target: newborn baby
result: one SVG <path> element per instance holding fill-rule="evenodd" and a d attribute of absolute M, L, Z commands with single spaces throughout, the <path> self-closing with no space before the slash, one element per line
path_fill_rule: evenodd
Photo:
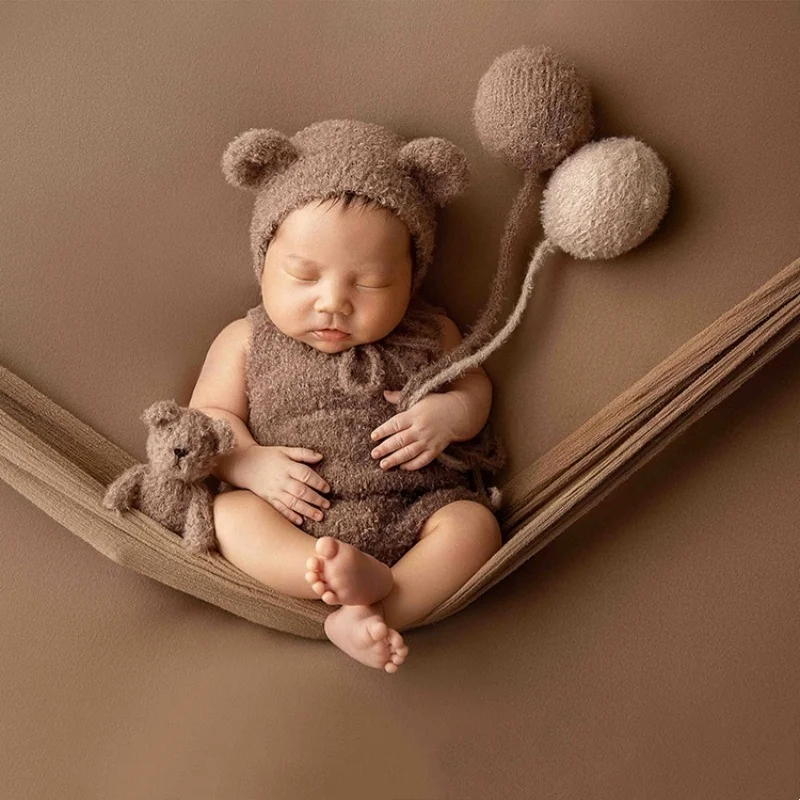
<path fill-rule="evenodd" d="M 471 488 L 467 475 L 436 459 L 451 443 L 469 441 L 485 428 L 491 407 L 492 385 L 479 365 L 438 392 L 431 392 L 399 414 L 391 409 L 407 379 L 462 340 L 455 323 L 415 295 L 420 239 L 391 207 L 353 191 L 342 191 L 297 204 L 265 233 L 258 225 L 258 204 L 252 226 L 262 302 L 222 330 L 210 347 L 188 406 L 231 423 L 237 439 L 237 449 L 219 458 L 213 474 L 234 488 L 215 496 L 213 512 L 219 550 L 227 560 L 265 584 L 287 594 L 341 606 L 325 619 L 325 633 L 336 646 L 361 663 L 395 673 L 409 652 L 399 631 L 431 611 L 467 581 L 503 544 L 499 524 L 484 495 Z M 385 130 L 372 125 L 364 130 L 394 144 Z"/>

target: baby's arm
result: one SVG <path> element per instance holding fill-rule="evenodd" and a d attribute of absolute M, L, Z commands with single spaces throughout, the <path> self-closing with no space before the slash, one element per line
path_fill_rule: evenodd
<path fill-rule="evenodd" d="M 454 430 L 458 433 L 454 441 L 465 441 L 477 435 L 483 428 L 489 417 L 491 408 L 493 389 L 490 379 L 481 366 L 475 366 L 470 368 L 462 377 L 445 385 L 438 391 L 446 393 L 458 401 L 457 406 L 460 412 L 456 423 L 454 420 Z M 446 351 L 454 349 L 463 339 L 455 323 L 449 317 L 439 314 L 439 318 L 443 329 L 443 346 Z"/>
<path fill-rule="evenodd" d="M 371 451 L 372 459 L 380 459 L 380 468 L 387 469 L 400 465 L 401 470 L 420 469 L 437 457 L 451 442 L 466 441 L 479 434 L 488 420 L 492 398 L 492 383 L 481 366 L 475 366 L 466 371 L 460 378 L 447 384 L 439 391 L 430 393 L 406 410 L 388 419 L 371 433 L 372 441 L 385 440 Z M 446 351 L 453 350 L 462 338 L 455 323 L 444 315 L 438 315 L 441 321 L 443 346 Z M 389 402 L 396 402 L 400 393 L 396 391 L 386 391 L 385 396 Z"/>
<path fill-rule="evenodd" d="M 250 325 L 245 317 L 228 324 L 218 335 L 210 347 L 188 406 L 197 409 L 216 419 L 225 419 L 231 424 L 237 441 L 236 449 L 217 458 L 212 474 L 234 487 L 247 488 L 249 476 L 248 462 L 244 457 L 246 450 L 256 443 L 245 423 L 249 415 L 245 379 L 245 366 L 246 344 Z"/>

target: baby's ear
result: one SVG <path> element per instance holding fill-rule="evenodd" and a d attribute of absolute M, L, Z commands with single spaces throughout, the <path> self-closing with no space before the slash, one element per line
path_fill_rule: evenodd
<path fill-rule="evenodd" d="M 285 134 L 273 129 L 250 129 L 229 143 L 224 152 L 221 163 L 223 173 L 228 183 L 238 188 L 258 190 L 264 181 L 284 170 L 300 156 L 299 151 Z"/>
<path fill-rule="evenodd" d="M 438 137 L 427 137 L 412 140 L 400 149 L 398 155 L 398 164 L 413 177 L 428 197 L 439 206 L 445 205 L 463 193 L 469 184 L 470 176 L 466 153 L 453 143 Z"/>

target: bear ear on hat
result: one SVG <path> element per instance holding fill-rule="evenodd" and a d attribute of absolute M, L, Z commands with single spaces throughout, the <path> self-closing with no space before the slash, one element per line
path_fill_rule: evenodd
<path fill-rule="evenodd" d="M 221 163 L 223 173 L 228 183 L 238 188 L 257 190 L 265 180 L 287 168 L 300 154 L 296 147 L 285 134 L 273 129 L 251 129 L 237 136 L 225 149 Z"/>
<path fill-rule="evenodd" d="M 468 186 L 470 177 L 468 160 L 465 152 L 453 143 L 438 137 L 426 137 L 411 140 L 398 151 L 398 162 L 400 167 L 410 174 L 427 196 L 437 205 L 443 206 L 462 194 Z"/>

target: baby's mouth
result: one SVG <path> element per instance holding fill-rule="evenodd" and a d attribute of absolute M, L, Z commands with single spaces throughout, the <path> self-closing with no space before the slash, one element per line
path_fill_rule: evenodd
<path fill-rule="evenodd" d="M 321 329 L 313 331 L 313 334 L 318 338 L 325 340 L 338 340 L 346 338 L 351 334 L 335 329 Z"/>

